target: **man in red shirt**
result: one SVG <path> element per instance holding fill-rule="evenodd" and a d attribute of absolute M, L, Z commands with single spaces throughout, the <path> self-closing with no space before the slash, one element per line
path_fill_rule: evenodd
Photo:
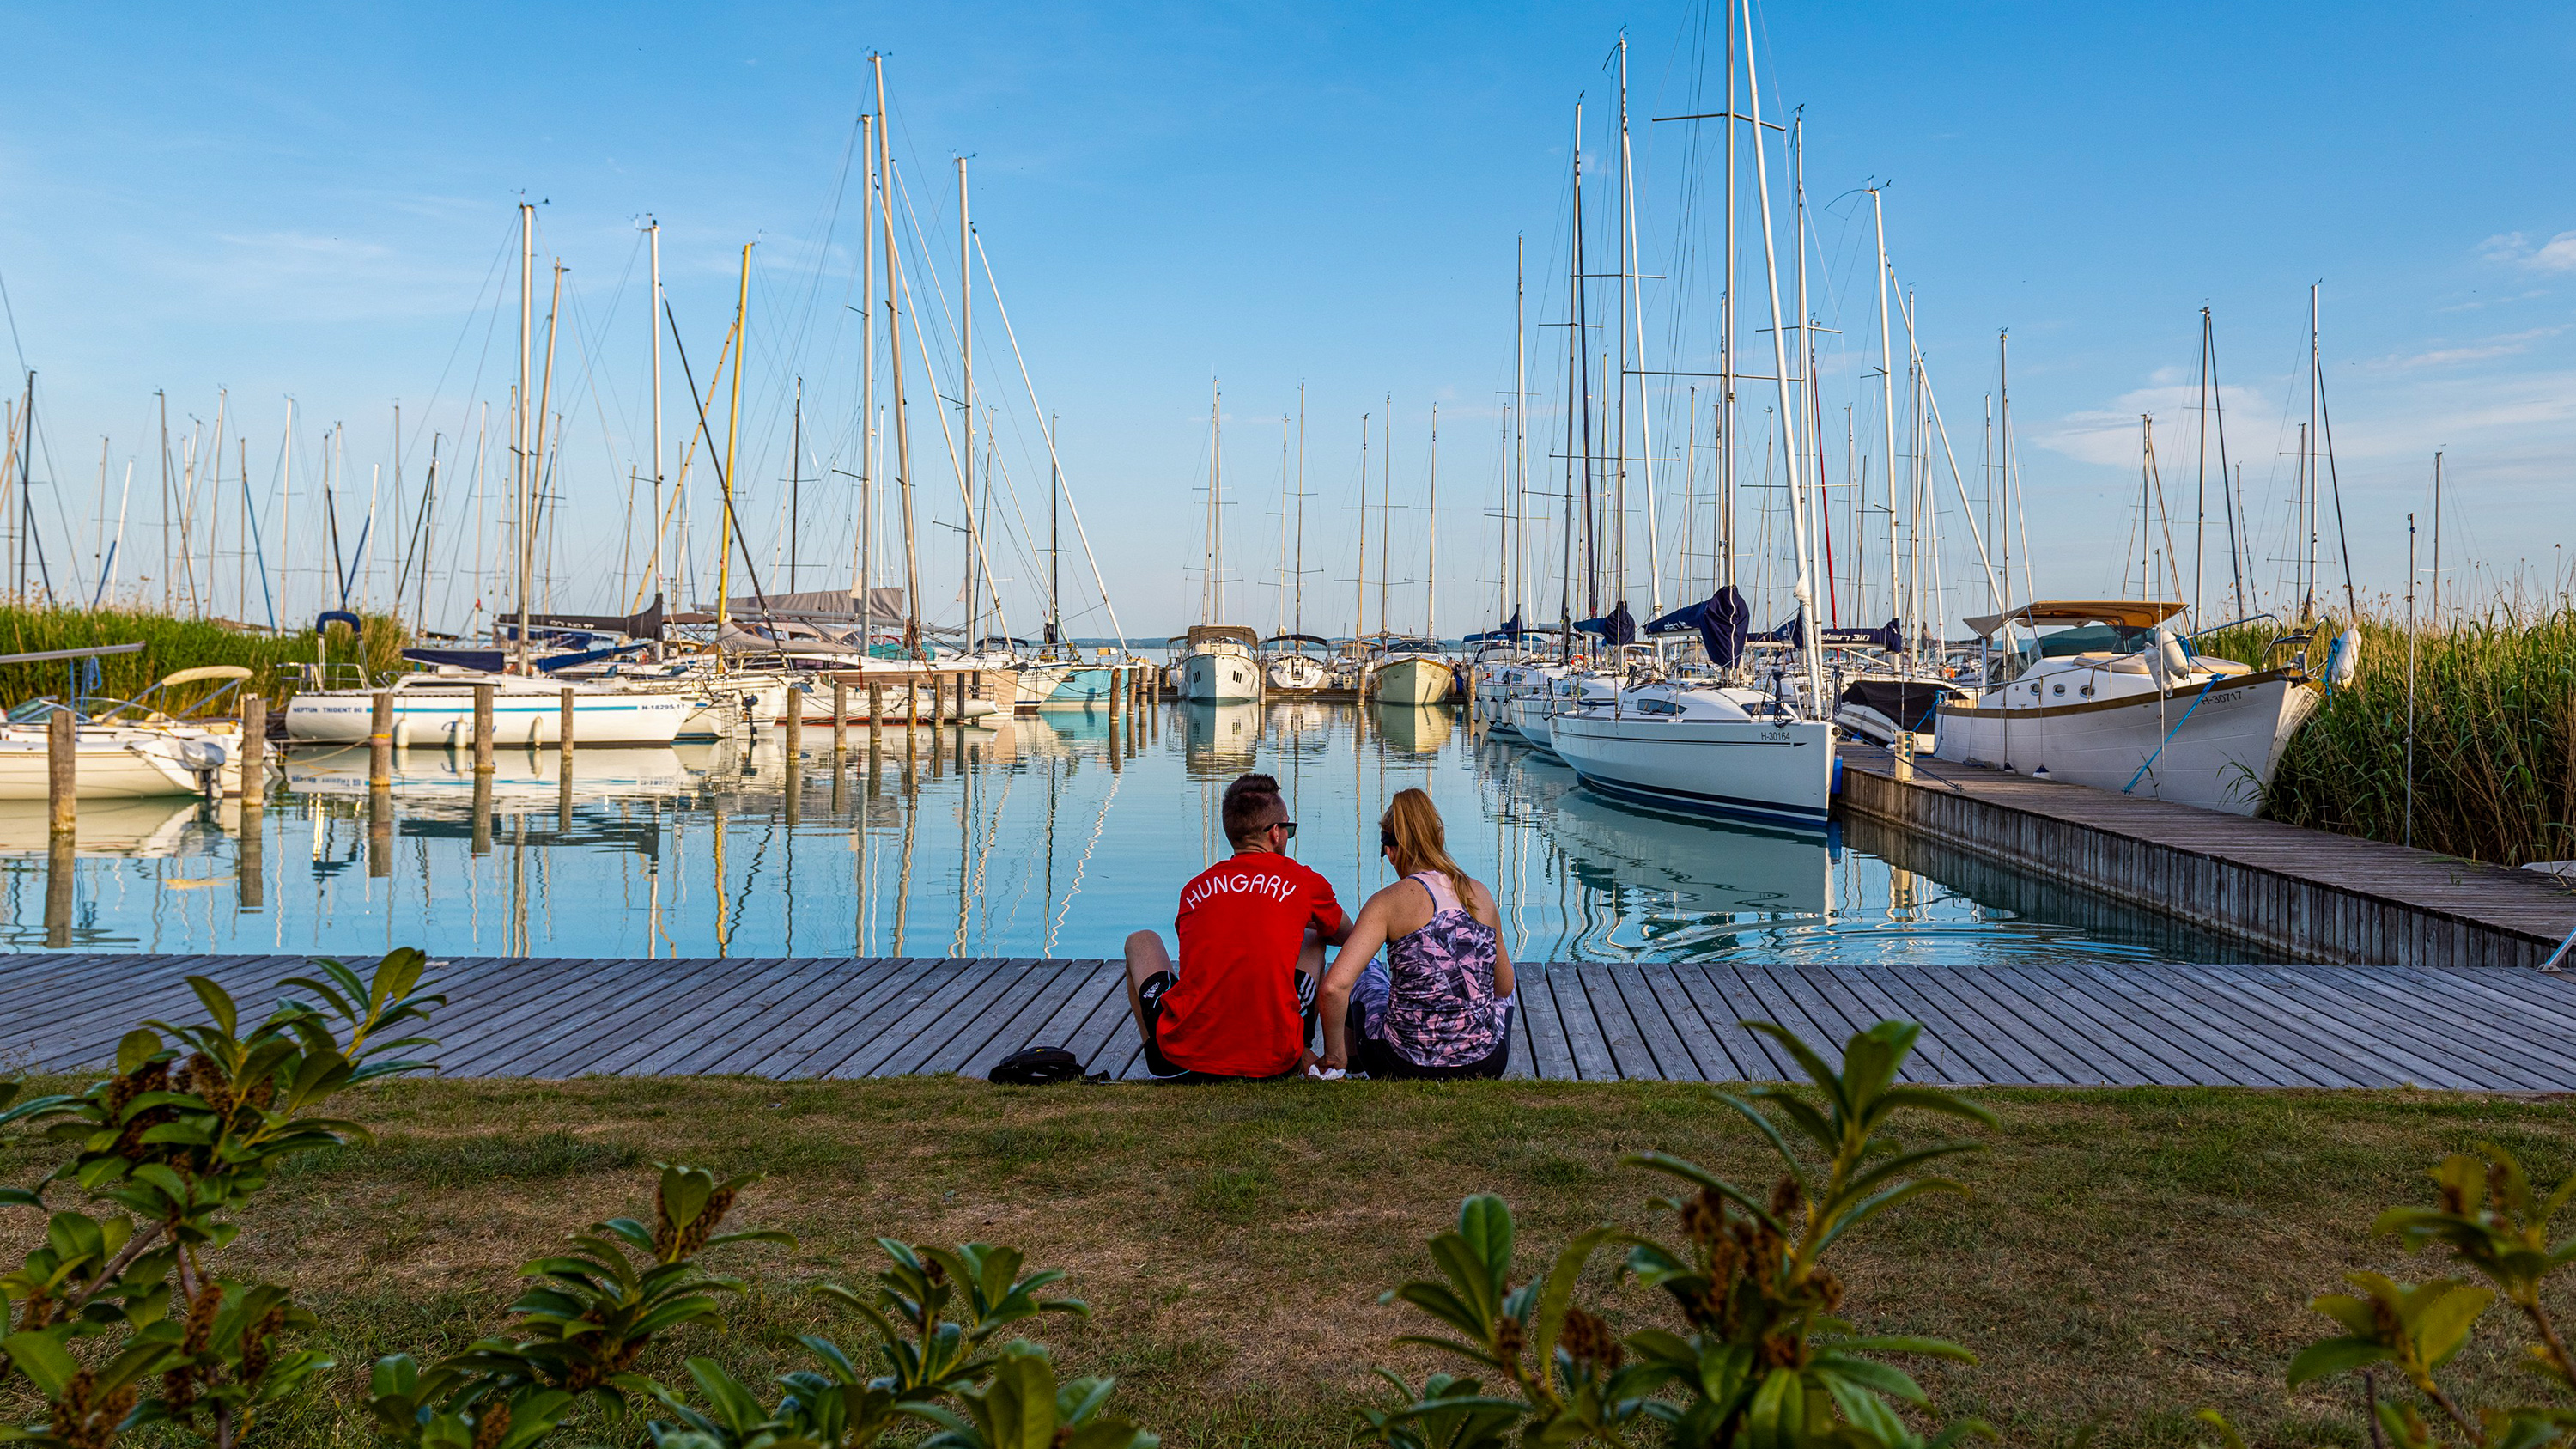
<path fill-rule="evenodd" d="M 1251 773 L 1228 786 L 1222 820 L 1236 854 L 1198 874 L 1182 891 L 1176 922 L 1179 950 L 1177 967 L 1157 931 L 1134 932 L 1126 941 L 1129 993 L 1149 1072 L 1164 1082 L 1260 1079 L 1291 1075 L 1318 1058 L 1309 1047 L 1325 948 L 1345 941 L 1351 926 L 1327 881 L 1283 853 L 1295 832 L 1274 778 Z"/>

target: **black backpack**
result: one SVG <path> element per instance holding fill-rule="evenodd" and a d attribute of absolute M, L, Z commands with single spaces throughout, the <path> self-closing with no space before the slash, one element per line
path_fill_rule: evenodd
<path fill-rule="evenodd" d="M 1072 1052 L 1062 1047 L 1042 1046 L 1018 1051 L 1005 1058 L 989 1071 L 988 1078 L 993 1083 L 1011 1085 L 1044 1085 L 1068 1081 L 1080 1081 L 1083 1077 L 1082 1063 Z"/>

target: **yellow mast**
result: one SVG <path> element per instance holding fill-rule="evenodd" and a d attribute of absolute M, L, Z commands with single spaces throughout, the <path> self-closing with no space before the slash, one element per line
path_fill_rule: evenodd
<path fill-rule="evenodd" d="M 747 303 L 749 258 L 754 244 L 745 243 L 742 250 L 737 312 L 732 339 L 736 363 L 731 381 L 725 461 L 720 477 L 723 504 L 719 519 L 719 585 L 715 611 L 719 635 L 729 616 L 730 553 L 733 518 L 733 479 L 739 415 L 740 388 Z"/>

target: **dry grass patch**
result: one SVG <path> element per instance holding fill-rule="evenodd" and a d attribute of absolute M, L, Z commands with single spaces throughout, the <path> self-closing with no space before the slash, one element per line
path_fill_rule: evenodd
<path fill-rule="evenodd" d="M 284 1435 L 314 1445 L 368 1442 L 356 1394 L 376 1354 L 445 1352 L 499 1323 L 521 1260 L 552 1248 L 569 1229 L 646 1201 L 652 1160 L 766 1173 L 732 1221 L 795 1231 L 796 1252 L 734 1251 L 715 1263 L 754 1279 L 729 1333 L 686 1336 L 666 1356 L 710 1352 L 750 1378 L 790 1366 L 799 1332 L 832 1331 L 801 1285 L 872 1271 L 876 1237 L 1017 1243 L 1094 1305 L 1088 1324 L 1038 1326 L 1070 1371 L 1117 1373 L 1124 1409 L 1175 1444 L 1342 1444 L 1369 1364 L 1426 1365 L 1388 1343 L 1417 1322 L 1375 1295 L 1428 1267 L 1423 1245 L 1471 1191 L 1502 1192 L 1521 1218 L 1524 1261 L 1603 1217 L 1641 1228 L 1653 1181 L 1615 1165 L 1620 1153 L 1653 1147 L 1767 1183 L 1751 1134 L 1698 1086 L 1503 1083 L 1007 1089 L 953 1080 L 776 1083 L 738 1079 L 401 1082 L 351 1102 L 381 1141 L 299 1161 L 248 1214 L 232 1271 L 274 1276 L 320 1314 L 342 1367 L 332 1393 Z M 2401 1268 L 2391 1243 L 2366 1236 L 2379 1206 L 2428 1196 L 2422 1173 L 2444 1153 L 2487 1138 L 2507 1143 L 2541 1181 L 2576 1170 L 2576 1130 L 2563 1103 L 2448 1094 L 2145 1090 L 1985 1092 L 2003 1125 L 1958 1172 L 1975 1193 L 1902 1207 L 1837 1261 L 1867 1324 L 1960 1339 L 1985 1357 L 1977 1369 L 1928 1371 L 1946 1412 L 1984 1414 L 2015 1444 L 2062 1443 L 2100 1414 L 2103 1444 L 2197 1444 L 2191 1410 L 2221 1406 L 2259 1443 L 2363 1443 L 2351 1392 L 2285 1393 L 2288 1357 L 2326 1326 L 2302 1306 L 2353 1266 Z M 1589 1291 L 1623 1329 L 1660 1312 L 1646 1294 L 1616 1286 L 1606 1261 Z M 26 1182 L 51 1158 L 36 1142 L 0 1138 L 0 1181 Z M 15 1252 L 32 1223 L 9 1218 Z"/>

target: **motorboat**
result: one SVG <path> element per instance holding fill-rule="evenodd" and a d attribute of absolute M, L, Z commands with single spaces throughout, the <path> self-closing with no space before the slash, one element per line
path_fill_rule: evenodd
<path fill-rule="evenodd" d="M 1247 703 L 1259 701 L 1263 686 L 1263 667 L 1256 653 L 1260 640 L 1254 630 L 1240 626 L 1204 624 L 1192 627 L 1183 638 L 1177 668 L 1180 675 L 1179 699 L 1192 703 Z"/>
<path fill-rule="evenodd" d="M 1942 703 L 1936 716 L 1936 757 L 2241 815 L 2255 813 L 2290 739 L 2323 702 L 2324 682 L 2305 667 L 2305 635 L 2276 640 L 2262 667 L 2195 654 L 2169 624 L 2186 607 L 2177 601 L 2041 601 L 1965 621 L 1982 638 L 2006 640 L 1975 699 Z M 2298 652 L 2275 666 L 2270 658 L 2287 647 Z M 2029 639 L 2011 644 L 2016 627 L 2029 630 Z M 2350 667 L 2349 651 L 2335 661 Z"/>
<path fill-rule="evenodd" d="M 225 744 L 215 739 L 126 726 L 82 723 L 74 728 L 75 799 L 124 799 L 224 793 L 223 773 L 229 763 L 238 782 L 238 762 Z M 16 709 L 0 730 L 0 801 L 40 801 L 50 798 L 50 738 L 44 716 L 61 708 L 50 701 L 33 701 Z"/>
<path fill-rule="evenodd" d="M 1550 749 L 1589 787 L 1611 797 L 1643 805 L 1822 829 L 1827 822 L 1835 763 L 1834 725 L 1780 709 L 1758 692 L 1694 680 L 1657 681 L 1605 690 L 1599 677 L 1575 680 L 1574 699 L 1548 721 Z"/>

